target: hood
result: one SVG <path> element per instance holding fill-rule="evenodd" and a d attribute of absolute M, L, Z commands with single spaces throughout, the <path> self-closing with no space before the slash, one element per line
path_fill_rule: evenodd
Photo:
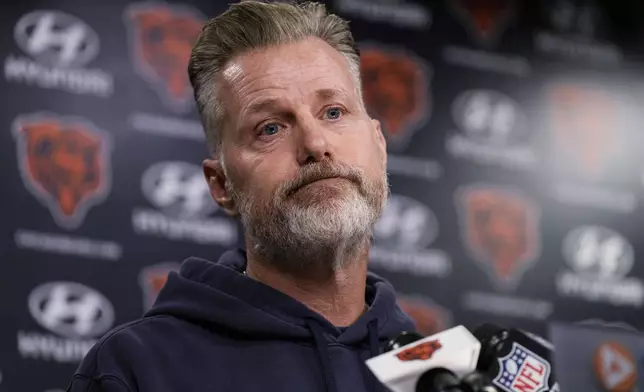
<path fill-rule="evenodd" d="M 414 324 L 397 305 L 394 288 L 383 279 L 372 273 L 367 276 L 366 300 L 369 307 L 368 311 L 349 327 L 337 328 L 323 317 L 289 296 L 242 274 L 246 264 L 246 254 L 242 249 L 224 252 L 217 263 L 193 257 L 184 261 L 179 272 L 172 272 L 153 306 L 145 315 L 150 316 L 164 314 L 232 330 L 238 333 L 250 335 L 255 339 L 292 340 L 310 340 L 316 337 L 314 329 L 321 333 L 327 341 L 333 341 L 347 345 L 368 344 L 370 339 L 376 338 L 380 344 L 406 330 L 414 330 Z"/>
<path fill-rule="evenodd" d="M 368 273 L 365 297 L 370 309 L 348 328 L 337 328 L 320 315 L 289 296 L 242 274 L 246 264 L 246 253 L 242 250 L 225 252 L 217 263 L 195 258 L 184 261 L 179 272 L 170 274 L 154 305 L 145 316 L 170 315 L 204 325 L 209 325 L 215 330 L 228 329 L 234 331 L 237 336 L 248 336 L 254 339 L 301 341 L 311 342 L 319 363 L 327 392 L 338 392 L 336 382 L 338 375 L 334 373 L 329 347 L 329 343 L 340 343 L 349 350 L 368 349 L 371 357 L 380 355 L 382 344 L 404 331 L 414 330 L 414 325 L 397 305 L 394 289 L 390 284 L 373 274 Z M 366 369 L 366 364 L 363 368 L 363 376 L 370 392 L 381 390 L 374 375 Z"/>

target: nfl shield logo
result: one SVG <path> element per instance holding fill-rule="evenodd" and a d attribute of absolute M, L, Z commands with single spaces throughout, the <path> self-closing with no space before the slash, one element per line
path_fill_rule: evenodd
<path fill-rule="evenodd" d="M 493 383 L 502 390 L 508 392 L 546 392 L 549 390 L 548 381 L 551 371 L 549 363 L 539 356 L 517 343 L 513 343 L 512 351 L 504 357 L 499 358 L 499 372 L 494 379 Z"/>

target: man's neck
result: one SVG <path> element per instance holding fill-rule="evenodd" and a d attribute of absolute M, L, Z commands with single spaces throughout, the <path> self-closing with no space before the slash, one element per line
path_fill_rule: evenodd
<path fill-rule="evenodd" d="M 363 314 L 366 308 L 365 297 L 368 254 L 368 245 L 350 260 L 343 260 L 342 267 L 329 273 L 303 277 L 286 274 L 273 268 L 270 264 L 257 259 L 249 250 L 247 254 L 247 267 L 246 272 L 248 276 L 290 296 L 324 317 L 332 324 L 339 327 L 349 326 Z"/>

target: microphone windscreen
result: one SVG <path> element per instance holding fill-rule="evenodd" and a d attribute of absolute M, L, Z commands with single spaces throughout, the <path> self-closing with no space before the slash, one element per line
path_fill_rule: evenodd
<path fill-rule="evenodd" d="M 405 331 L 396 337 L 390 340 L 387 345 L 385 351 L 386 352 L 392 351 L 419 340 L 424 338 L 423 336 L 415 332 L 409 331 Z"/>
<path fill-rule="evenodd" d="M 414 392 L 431 392 L 458 391 L 460 382 L 454 373 L 444 368 L 435 368 L 426 372 L 419 378 Z"/>
<path fill-rule="evenodd" d="M 501 340 L 507 332 L 507 330 L 497 325 L 489 323 L 485 323 L 476 328 L 473 332 L 473 334 L 481 343 L 481 352 L 480 352 L 477 364 L 477 369 L 485 371 L 496 358 L 498 356 L 499 344 Z"/>
<path fill-rule="evenodd" d="M 495 324 L 489 323 L 484 323 L 474 329 L 473 334 L 478 340 L 484 344 L 490 341 L 490 339 L 500 334 L 505 331 L 505 329 Z"/>

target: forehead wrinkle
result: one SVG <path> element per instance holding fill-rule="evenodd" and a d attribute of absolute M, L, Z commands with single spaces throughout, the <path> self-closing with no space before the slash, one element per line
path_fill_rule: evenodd
<path fill-rule="evenodd" d="M 322 62 L 325 64 L 308 61 L 296 61 L 281 69 L 277 54 L 287 49 L 286 46 L 247 53 L 238 57 L 228 65 L 222 74 L 228 83 L 230 95 L 237 97 L 238 121 L 242 121 L 253 101 L 278 97 L 282 101 L 291 105 L 296 101 L 308 103 L 323 100 L 334 99 L 330 94 L 323 94 L 320 90 L 337 90 L 338 95 L 350 99 L 359 98 L 354 78 L 342 71 L 351 72 L 345 67 L 334 71 L 329 69 L 341 64 L 346 67 L 346 60 L 340 54 L 328 56 L 328 60 Z M 302 53 L 296 51 L 295 56 L 305 59 Z M 262 93 L 272 89 L 273 93 Z M 290 94 L 284 93 L 290 90 Z"/>

